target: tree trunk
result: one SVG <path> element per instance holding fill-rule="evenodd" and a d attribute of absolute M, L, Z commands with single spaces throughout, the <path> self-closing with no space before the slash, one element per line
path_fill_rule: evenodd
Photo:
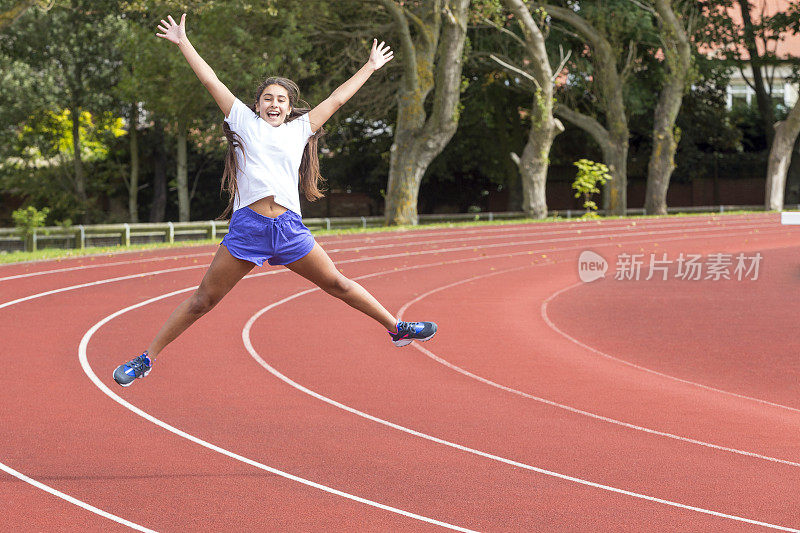
<path fill-rule="evenodd" d="M 675 123 L 682 103 L 682 99 L 687 89 L 687 81 L 691 64 L 691 50 L 687 35 L 674 13 L 670 0 L 656 0 L 655 4 L 660 23 L 664 46 L 665 61 L 668 76 L 655 110 L 653 133 L 653 147 L 648 166 L 648 174 L 645 197 L 645 214 L 667 215 L 667 204 L 666 199 L 671 175 L 675 167 L 674 158 L 679 140 L 675 130 Z"/>
<path fill-rule="evenodd" d="M 88 219 L 88 201 L 86 189 L 86 179 L 82 162 L 81 146 L 80 139 L 80 118 L 81 110 L 79 105 L 73 105 L 70 111 L 72 120 L 73 147 L 74 155 L 73 161 L 74 165 L 74 179 L 76 195 L 80 203 L 81 223 L 87 223 Z"/>
<path fill-rule="evenodd" d="M 167 191 L 166 168 L 167 164 L 166 149 L 164 142 L 163 127 L 157 119 L 154 124 L 154 133 L 155 137 L 154 152 L 154 167 L 153 198 L 150 210 L 150 222 L 163 222 L 165 218 L 165 213 L 167 198 Z"/>
<path fill-rule="evenodd" d="M 559 121 L 553 118 L 552 111 L 552 97 L 546 98 L 541 98 L 541 91 L 537 91 L 537 98 L 532 107 L 532 126 L 529 133 L 528 140 L 519 163 L 523 194 L 523 210 L 529 218 L 544 219 L 548 214 L 548 208 L 546 202 L 546 182 L 549 163 L 549 154 L 555 136 L 562 132 L 564 128 Z"/>
<path fill-rule="evenodd" d="M 179 222 L 186 222 L 190 221 L 190 209 L 188 179 L 187 158 L 187 134 L 185 126 L 179 125 L 177 137 L 177 171 L 176 178 L 178 199 L 179 217 Z"/>
<path fill-rule="evenodd" d="M 417 31 L 413 40 L 405 11 L 392 0 L 383 0 L 384 5 L 394 18 L 401 36 L 404 70 L 398 95 L 398 111 L 394 141 L 391 148 L 390 170 L 386 197 L 385 220 L 386 225 L 418 223 L 417 204 L 420 182 L 429 164 L 445 147 L 456 131 L 458 122 L 458 106 L 460 94 L 463 48 L 466 35 L 467 11 L 469 0 L 432 0 L 421 4 L 425 13 L 420 16 L 414 15 L 413 20 Z M 430 90 L 434 90 L 431 117 L 426 117 L 425 102 Z"/>
<path fill-rule="evenodd" d="M 613 75 L 614 83 L 619 83 L 618 88 L 607 87 L 603 90 L 608 94 L 602 99 L 607 101 L 604 107 L 609 127 L 609 137 L 612 147 L 609 154 L 610 159 L 606 161 L 612 180 L 606 184 L 603 199 L 603 204 L 607 215 L 625 216 L 627 208 L 627 159 L 629 148 L 629 131 L 623 97 L 623 82 L 619 79 L 614 69 Z M 601 80 L 600 85 L 606 84 Z"/>
<path fill-rule="evenodd" d="M 784 195 L 787 172 L 791 161 L 792 152 L 797 138 L 800 133 L 800 101 L 798 101 L 784 121 L 778 122 L 775 126 L 775 137 L 769 153 L 766 188 L 766 207 L 771 210 L 782 210 L 784 206 Z"/>
<path fill-rule="evenodd" d="M 522 210 L 523 198 L 522 183 L 518 171 L 518 166 L 516 162 L 520 157 L 513 153 L 513 163 L 514 167 L 510 169 L 507 184 L 508 197 L 506 203 L 506 211 L 515 212 Z"/>
<path fill-rule="evenodd" d="M 627 159 L 629 147 L 627 132 L 623 139 L 611 136 L 607 145 L 603 148 L 604 158 L 612 179 L 604 186 L 602 203 L 607 215 L 620 216 L 625 216 L 627 208 Z"/>
<path fill-rule="evenodd" d="M 761 59 L 756 44 L 755 32 L 753 26 L 750 14 L 750 5 L 749 0 L 739 0 L 740 9 L 744 27 L 745 33 L 744 43 L 747 49 L 749 57 L 749 61 L 753 76 L 753 84 L 760 116 L 767 136 L 768 146 L 771 147 L 775 136 L 774 126 L 775 120 L 774 110 L 771 98 L 767 92 L 766 87 L 761 70 Z"/>
<path fill-rule="evenodd" d="M 520 0 L 504 0 L 506 5 L 518 19 L 524 31 L 526 47 L 537 88 L 531 110 L 532 124 L 527 143 L 518 164 L 523 190 L 523 210 L 529 217 L 542 219 L 547 217 L 548 211 L 546 200 L 546 183 L 550 152 L 553 139 L 564 130 L 563 125 L 553 117 L 553 74 L 548 57 L 543 33 L 532 17 L 528 7 Z"/>
<path fill-rule="evenodd" d="M 658 116 L 659 110 L 657 107 L 656 123 L 654 127 L 652 153 L 649 161 L 645 197 L 645 213 L 649 215 L 667 215 L 667 204 L 666 199 L 671 175 L 675 167 L 674 158 L 678 142 L 672 131 L 665 130 L 664 122 L 669 120 Z"/>
<path fill-rule="evenodd" d="M 385 215 L 385 221 L 387 225 L 416 225 L 418 221 L 417 204 L 420 184 L 428 165 L 436 154 L 430 153 L 418 156 L 414 140 L 408 136 L 399 137 L 398 132 L 390 151 L 391 157 L 386 210 Z"/>
<path fill-rule="evenodd" d="M 608 38 L 572 9 L 550 5 L 541 5 L 550 16 L 570 24 L 591 48 L 594 67 L 594 85 L 598 102 L 606 117 L 606 127 L 601 126 L 595 119 L 560 105 L 558 113 L 592 135 L 601 147 L 612 178 L 604 187 L 603 204 L 607 214 L 625 216 L 627 207 L 627 157 L 629 145 L 629 131 L 624 96 L 624 89 L 626 78 L 625 69 L 618 71 L 617 62 L 622 50 L 615 50 Z"/>
<path fill-rule="evenodd" d="M 139 158 L 138 143 L 138 117 L 139 111 L 137 102 L 133 102 L 131 106 L 131 111 L 129 132 L 130 142 L 130 153 L 131 161 L 129 187 L 129 216 L 131 224 L 139 222 L 138 215 Z"/>
<path fill-rule="evenodd" d="M 522 184 L 518 166 L 519 162 L 519 157 L 515 152 L 510 152 L 508 158 L 502 158 L 501 163 L 506 180 L 506 190 L 508 195 L 505 207 L 505 211 L 516 212 L 522 210 L 523 198 Z M 513 147 L 517 142 L 504 127 L 500 136 L 497 142 L 499 147 Z M 516 127 L 512 127 L 512 131 L 518 131 L 520 122 L 518 113 L 513 113 L 511 119 Z M 503 117 L 498 115 L 506 114 L 506 111 L 498 108 L 496 111 L 498 123 L 502 123 Z"/>
<path fill-rule="evenodd" d="M 519 170 L 521 177 L 523 193 L 523 201 L 522 208 L 527 218 L 542 219 L 547 218 L 548 210 L 546 199 L 546 182 L 548 166 L 547 158 L 537 157 L 544 149 L 548 154 L 553 140 L 535 139 L 529 136 L 529 142 L 526 146 L 520 161 Z M 532 127 L 530 136 L 534 136 L 534 132 Z"/>

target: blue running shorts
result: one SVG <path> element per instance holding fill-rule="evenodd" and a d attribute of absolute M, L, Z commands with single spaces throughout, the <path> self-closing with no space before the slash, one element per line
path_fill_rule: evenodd
<path fill-rule="evenodd" d="M 264 216 L 247 207 L 243 207 L 234 212 L 230 221 L 229 230 L 221 242 L 234 257 L 252 262 L 260 267 L 266 259 L 270 265 L 285 265 L 301 259 L 309 253 L 315 245 L 315 241 L 309 229 L 303 224 L 300 215 L 290 210 L 274 218 Z"/>

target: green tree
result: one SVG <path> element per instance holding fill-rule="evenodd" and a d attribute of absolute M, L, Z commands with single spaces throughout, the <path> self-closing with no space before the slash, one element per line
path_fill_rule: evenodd
<path fill-rule="evenodd" d="M 576 2 L 564 0 L 557 5 L 536 2 L 532 4 L 544 9 L 549 16 L 565 25 L 561 30 L 571 37 L 575 50 L 585 47 L 585 51 L 574 54 L 568 64 L 569 80 L 559 93 L 559 102 L 555 109 L 556 114 L 589 133 L 601 148 L 604 160 L 614 178 L 604 192 L 603 205 L 610 214 L 624 215 L 627 207 L 627 162 L 630 132 L 628 123 L 629 115 L 626 99 L 630 92 L 629 81 L 641 55 L 642 42 L 652 38 L 653 27 L 648 17 L 641 17 L 637 7 L 627 0 L 611 0 L 596 2 Z M 588 109 L 579 110 L 579 105 L 586 101 L 592 102 Z"/>
<path fill-rule="evenodd" d="M 114 85 L 121 60 L 116 44 L 123 23 L 118 15 L 113 12 L 114 2 L 78 0 L 56 4 L 47 14 L 36 10 L 29 11 L 17 20 L 14 31 L 0 35 L 0 52 L 18 63 L 15 73 L 34 72 L 37 76 L 36 93 L 42 101 L 54 107 L 67 106 L 72 124 L 72 170 L 75 193 L 81 208 L 80 219 L 86 221 L 89 204 L 87 193 L 87 178 L 84 168 L 78 118 L 87 110 L 96 113 L 108 109 L 112 100 L 109 88 Z"/>
<path fill-rule="evenodd" d="M 518 53 L 523 59 L 514 66 L 492 54 L 493 59 L 503 65 L 512 72 L 512 79 L 522 77 L 519 82 L 529 86 L 529 93 L 533 96 L 530 110 L 531 124 L 526 144 L 521 158 L 512 152 L 512 157 L 520 172 L 523 196 L 522 209 L 528 216 L 536 218 L 546 218 L 548 211 L 545 192 L 550 150 L 555 137 L 565 129 L 560 121 L 553 116 L 554 100 L 554 72 L 546 47 L 546 13 L 541 8 L 533 12 L 520 0 L 503 0 L 504 4 L 513 15 L 514 21 L 518 23 L 522 37 L 501 26 L 503 17 L 493 22 L 500 30 L 509 35 L 519 44 L 521 49 Z M 520 63 L 527 66 L 520 67 Z"/>
<path fill-rule="evenodd" d="M 786 176 L 800 125 L 800 111 L 790 112 L 786 119 L 778 122 L 775 102 L 772 93 L 774 86 L 769 74 L 781 66 L 786 67 L 791 63 L 797 69 L 797 58 L 781 57 L 776 54 L 777 44 L 788 36 L 800 32 L 800 3 L 796 0 L 787 0 L 779 11 L 771 15 L 749 0 L 705 0 L 706 16 L 715 30 L 707 32 L 706 41 L 713 46 L 718 57 L 728 61 L 731 66 L 740 70 L 743 78 L 755 92 L 758 115 L 765 133 L 769 152 L 766 181 L 765 204 L 768 209 L 779 210 L 783 208 Z"/>
<path fill-rule="evenodd" d="M 109 190 L 108 174 L 101 168 L 109 157 L 117 138 L 125 135 L 122 119 L 108 112 L 94 116 L 84 110 L 78 122 L 79 143 L 73 141 L 73 119 L 69 110 L 57 112 L 44 111 L 29 119 L 17 132 L 7 152 L 9 156 L 5 159 L 0 177 L 1 188 L 24 198 L 27 203 L 49 205 L 55 217 L 70 218 L 85 212 L 79 199 L 75 193 L 74 173 L 70 172 L 72 162 L 75 158 L 74 147 L 79 145 L 82 152 L 80 156 L 93 178 L 87 191 L 92 198 Z"/>
<path fill-rule="evenodd" d="M 699 18 L 700 13 L 694 0 L 651 0 L 636 3 L 652 15 L 657 22 L 659 41 L 658 51 L 664 56 L 659 66 L 663 72 L 660 92 L 653 119 L 653 144 L 648 166 L 648 172 L 645 197 L 645 213 L 650 214 L 667 214 L 666 198 L 671 176 L 675 166 L 674 161 L 680 135 L 675 125 L 684 95 L 689 89 L 692 80 L 693 56 L 690 39 Z"/>
<path fill-rule="evenodd" d="M 399 60 L 402 64 L 403 71 L 397 96 L 397 115 L 386 197 L 385 220 L 388 225 L 417 223 L 418 196 L 421 180 L 431 162 L 443 149 L 455 133 L 458 123 L 458 108 L 461 86 L 462 58 L 466 34 L 468 0 L 433 0 L 422 2 L 399 3 L 394 0 L 382 0 L 381 3 L 394 19 L 400 38 Z M 426 100 L 430 94 L 433 99 L 429 114 L 426 110 Z"/>

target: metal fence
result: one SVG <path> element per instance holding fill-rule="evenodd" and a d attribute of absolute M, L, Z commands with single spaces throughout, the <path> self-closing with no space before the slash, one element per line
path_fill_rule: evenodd
<path fill-rule="evenodd" d="M 66 227 L 56 226 L 37 228 L 26 239 L 17 228 L 0 228 L 0 251 L 35 250 L 45 248 L 70 248 L 81 249 L 91 246 L 124 246 L 156 242 L 174 243 L 175 242 L 221 238 L 228 230 L 228 221 L 203 221 L 197 222 L 138 223 L 81 225 Z M 384 225 L 384 216 L 366 217 L 310 218 L 302 220 L 312 231 L 323 230 L 378 227 Z M 524 212 L 476 213 L 419 215 L 419 224 L 475 221 L 513 220 L 525 218 Z M 736 210 L 763 211 L 765 206 L 746 206 L 724 205 L 720 206 L 681 207 L 668 208 L 668 212 L 695 213 L 707 212 L 722 213 Z M 549 216 L 569 219 L 583 215 L 583 210 L 554 210 L 549 212 Z M 627 209 L 627 215 L 644 215 L 644 209 Z M 602 210 L 597 213 L 604 214 Z"/>

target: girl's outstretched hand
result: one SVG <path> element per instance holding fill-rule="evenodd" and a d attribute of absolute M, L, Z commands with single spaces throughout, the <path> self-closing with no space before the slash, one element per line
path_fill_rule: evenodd
<path fill-rule="evenodd" d="M 385 64 L 393 59 L 393 52 L 388 45 L 386 45 L 382 40 L 379 45 L 377 39 L 374 39 L 370 56 L 368 63 L 376 70 L 381 68 Z"/>
<path fill-rule="evenodd" d="M 169 14 L 168 18 L 169 22 L 162 19 L 159 24 L 157 29 L 163 33 L 156 34 L 158 37 L 164 38 L 178 45 L 182 40 L 186 40 L 185 24 L 186 14 L 184 13 L 181 17 L 180 24 L 176 23 L 174 19 Z"/>

